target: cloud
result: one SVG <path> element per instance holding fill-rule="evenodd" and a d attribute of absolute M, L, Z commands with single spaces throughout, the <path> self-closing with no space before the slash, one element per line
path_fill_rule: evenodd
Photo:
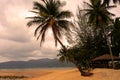
<path fill-rule="evenodd" d="M 33 2 L 32 4 L 32 1 L 34 0 L 0 0 L 1 3 L 0 8 L 1 12 L 0 17 L 0 33 L 1 31 L 0 38 L 0 61 L 16 60 L 26 60 L 39 58 L 43 58 L 47 57 L 52 58 L 56 56 L 55 52 L 56 53 L 57 52 L 55 47 L 53 48 L 46 46 L 42 46 L 44 47 L 40 48 L 39 43 L 39 41 L 36 41 L 35 37 L 33 37 L 33 30 L 28 28 L 26 25 L 27 21 L 25 18 L 27 15 L 28 11 L 32 9 Z"/>
<path fill-rule="evenodd" d="M 25 60 L 34 59 L 47 58 L 47 57 L 51 58 L 55 58 L 56 56 L 57 50 L 56 52 L 55 47 L 51 46 L 52 47 L 48 46 L 44 46 L 40 48 L 39 43 L 38 41 L 34 42 L 30 41 L 32 42 L 24 43 L 24 44 L 13 41 L 5 40 L 0 40 L 1 43 L 0 48 L 1 46 L 0 51 L 0 53 L 1 57 L 5 58 L 9 60 Z"/>
<path fill-rule="evenodd" d="M 58 51 L 57 51 L 59 47 L 58 45 L 57 49 L 54 45 L 54 40 L 50 33 L 46 36 L 46 40 L 42 47 L 39 46 L 39 40 L 37 41 L 35 37 L 33 35 L 34 29 L 32 28 L 28 28 L 26 25 L 26 24 L 28 20 L 25 19 L 26 16 L 30 16 L 32 14 L 28 14 L 28 11 L 32 9 L 33 3 L 31 3 L 35 0 L 0 0 L 0 19 L 0 62 L 11 60 L 27 60 L 32 59 L 49 58 L 55 58 Z M 66 8 L 65 6 L 64 10 L 68 9 L 71 10 L 75 15 L 76 11 L 76 7 L 78 3 L 82 3 L 82 1 L 80 0 L 68 0 L 70 1 L 65 0 L 67 3 Z M 64 42 L 65 42 L 65 40 L 61 41 Z M 118 15 L 118 12 L 117 13 Z"/>
<path fill-rule="evenodd" d="M 25 14 L 27 11 L 28 10 L 27 7 L 29 7 L 29 4 L 27 4 L 28 0 L 16 0 L 18 1 L 13 0 L 9 1 L 11 0 L 2 0 L 1 3 L 0 8 L 1 12 L 0 19 L 1 17 L 0 22 L 1 22 L 0 25 L 0 30 L 2 27 L 2 30 L 0 36 L 1 39 L 5 39 L 21 42 L 26 42 L 30 40 L 28 30 L 27 32 L 26 25 Z"/>

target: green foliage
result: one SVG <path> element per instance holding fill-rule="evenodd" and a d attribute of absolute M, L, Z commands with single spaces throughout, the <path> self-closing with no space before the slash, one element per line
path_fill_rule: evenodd
<path fill-rule="evenodd" d="M 106 35 L 105 33 L 109 33 L 112 31 L 113 27 L 111 25 L 113 21 L 111 17 L 111 16 L 115 15 L 108 11 L 109 8 L 116 7 L 114 6 L 108 6 L 106 7 L 102 5 L 100 1 L 97 1 L 91 0 L 91 4 L 87 3 L 84 3 L 88 5 L 89 9 L 80 10 L 80 8 L 78 8 L 77 19 L 76 21 L 75 19 L 76 25 L 77 26 L 73 29 L 72 30 L 71 34 L 67 34 L 67 39 L 70 45 L 72 46 L 68 48 L 69 55 L 68 53 L 67 56 L 65 52 L 63 52 L 62 51 L 62 54 L 64 53 L 65 54 L 61 56 L 60 54 L 60 58 L 62 58 L 62 61 L 66 61 L 75 62 L 78 64 L 76 65 L 84 66 L 85 68 L 86 64 L 88 67 L 88 65 L 91 60 L 92 59 L 96 57 L 104 54 L 109 53 L 109 48 L 107 44 Z M 103 27 L 105 30 L 105 32 L 104 33 Z M 61 53 L 61 52 L 62 48 L 59 52 Z M 64 56 L 64 58 L 63 60 L 63 56 Z M 117 32 L 116 30 L 115 33 Z M 84 16 L 85 15 L 87 16 Z"/>
<path fill-rule="evenodd" d="M 111 13 L 107 10 L 113 7 L 116 7 L 114 6 L 107 6 L 107 7 L 100 2 L 102 1 L 100 1 L 95 4 L 92 3 L 95 1 L 91 0 L 93 1 L 89 4 L 89 3 L 86 4 L 90 7 L 84 11 L 87 11 L 86 15 L 89 17 L 89 21 L 90 23 L 95 25 L 96 27 L 100 27 L 102 29 L 103 35 L 106 41 L 106 45 L 108 45 L 109 52 L 111 56 L 112 64 L 112 65 L 114 69 L 114 64 L 112 55 L 113 55 L 112 51 L 111 44 L 109 37 L 109 31 L 107 29 L 109 24 L 113 22 L 112 21 L 111 17 L 115 15 Z"/>
<path fill-rule="evenodd" d="M 88 67 L 90 61 L 93 56 L 94 55 L 92 55 L 94 51 L 93 48 L 93 42 L 94 44 L 93 40 L 94 36 L 92 36 L 93 34 L 93 29 L 92 29 L 93 27 L 88 24 L 87 23 L 88 19 L 85 15 L 84 17 L 84 13 L 80 11 L 82 10 L 78 9 L 77 19 L 78 18 L 76 21 L 77 25 L 76 23 L 77 26 L 72 29 L 71 34 L 67 33 L 69 34 L 65 34 L 67 35 L 67 39 L 69 43 L 71 46 L 67 48 L 68 53 L 65 52 L 64 49 L 59 50 L 59 55 L 58 55 L 60 60 L 65 61 L 69 61 L 76 65 L 77 66 L 82 68 L 83 67 Z M 72 37 L 71 35 L 72 33 Z"/>
<path fill-rule="evenodd" d="M 113 31 L 111 33 L 111 39 L 113 51 L 114 54 L 118 56 L 120 52 L 120 18 L 118 16 L 115 20 L 115 21 L 113 25 Z"/>

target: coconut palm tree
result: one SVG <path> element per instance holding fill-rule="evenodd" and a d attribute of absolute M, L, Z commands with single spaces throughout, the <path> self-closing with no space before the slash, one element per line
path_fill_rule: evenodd
<path fill-rule="evenodd" d="M 35 28 L 34 36 L 37 37 L 37 41 L 41 36 L 40 46 L 45 40 L 45 37 L 46 33 L 50 27 L 52 30 L 55 42 L 56 47 L 57 46 L 57 42 L 59 42 L 64 49 L 66 49 L 62 42 L 61 42 L 59 38 L 61 38 L 62 34 L 66 31 L 69 31 L 70 24 L 71 25 L 73 24 L 69 21 L 68 20 L 67 18 L 69 18 L 73 15 L 72 14 L 70 11 L 66 10 L 67 11 L 62 11 L 61 8 L 65 5 L 64 3 L 59 1 L 60 0 L 43 0 L 40 2 L 34 2 L 33 9 L 31 12 L 35 14 L 35 15 L 31 17 L 27 17 L 27 19 L 30 19 L 28 23 L 27 22 L 28 27 L 30 27 L 34 25 L 37 25 L 36 30 Z"/>
<path fill-rule="evenodd" d="M 113 59 L 112 54 L 111 45 L 109 40 L 108 33 L 106 30 L 107 26 L 108 28 L 109 23 L 113 22 L 112 21 L 111 16 L 113 16 L 115 15 L 111 13 L 107 10 L 113 7 L 116 7 L 114 6 L 107 6 L 107 7 L 102 5 L 101 1 L 99 0 L 94 1 L 96 0 L 90 0 L 90 4 L 85 2 L 85 4 L 87 4 L 89 8 L 84 10 L 86 11 L 86 12 L 85 16 L 86 14 L 89 18 L 89 22 L 90 24 L 94 24 L 96 27 L 100 27 L 103 31 L 104 38 L 106 39 L 106 42 L 108 46 L 112 61 L 113 67 L 114 67 Z"/>

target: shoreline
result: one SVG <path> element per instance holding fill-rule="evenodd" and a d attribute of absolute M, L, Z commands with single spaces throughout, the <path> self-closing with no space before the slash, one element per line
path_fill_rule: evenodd
<path fill-rule="evenodd" d="M 7 69 L 3 68 L 3 69 L 1 67 L 0 72 L 2 70 L 37 70 L 38 69 L 38 70 L 51 69 L 72 69 L 76 67 L 42 67 L 44 68 L 40 67 L 42 68 L 6 68 Z"/>

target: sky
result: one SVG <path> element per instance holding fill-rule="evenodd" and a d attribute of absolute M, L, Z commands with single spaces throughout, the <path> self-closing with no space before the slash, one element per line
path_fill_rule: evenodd
<path fill-rule="evenodd" d="M 51 33 L 49 32 L 50 33 L 46 36 L 46 40 L 45 42 L 42 46 L 41 48 L 39 45 L 39 40 L 37 41 L 33 34 L 34 32 L 34 27 L 32 28 L 28 28 L 26 24 L 27 24 L 28 20 L 24 19 L 26 18 L 24 17 L 31 16 L 31 13 L 28 11 L 32 10 L 33 5 L 33 1 L 36 1 L 34 0 L 0 0 L 0 35 L 0 62 L 11 61 L 28 60 L 33 59 L 50 58 L 54 58 L 58 57 L 56 55 L 58 52 L 58 48 L 60 47 L 55 47 L 54 45 L 54 41 Z M 67 2 L 65 8 L 64 6 L 65 11 L 67 9 L 73 12 L 74 15 L 76 12 L 77 6 L 78 4 L 82 4 L 83 0 L 61 0 Z M 119 16 L 120 16 L 120 7 L 119 5 L 117 9 L 111 10 L 113 12 Z M 66 43 L 65 40 L 66 39 L 62 39 L 63 42 Z"/>

